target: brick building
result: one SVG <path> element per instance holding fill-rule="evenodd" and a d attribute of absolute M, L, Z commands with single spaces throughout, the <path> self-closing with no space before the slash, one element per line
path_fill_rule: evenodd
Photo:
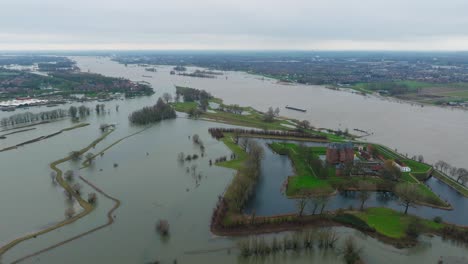
<path fill-rule="evenodd" d="M 333 164 L 350 163 L 354 161 L 354 152 L 353 145 L 350 141 L 346 143 L 330 143 L 327 148 L 326 155 L 326 160 L 328 164 Z"/>

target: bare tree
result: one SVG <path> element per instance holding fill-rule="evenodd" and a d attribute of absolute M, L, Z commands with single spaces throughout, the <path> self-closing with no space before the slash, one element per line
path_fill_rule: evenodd
<path fill-rule="evenodd" d="M 53 182 L 57 181 L 56 180 L 57 173 L 55 171 L 51 171 L 50 174 L 50 176 Z"/>
<path fill-rule="evenodd" d="M 457 175 L 457 171 L 458 169 L 456 167 L 452 166 L 449 168 L 449 172 L 452 177 L 456 177 Z"/>
<path fill-rule="evenodd" d="M 402 184 L 398 184 L 395 188 L 395 192 L 398 196 L 400 201 L 400 204 L 404 206 L 405 208 L 404 214 L 407 214 L 409 206 L 410 207 L 414 207 L 416 206 L 416 202 L 422 199 L 423 195 L 417 184 L 409 183 L 400 183 Z"/>
<path fill-rule="evenodd" d="M 457 178 L 457 182 L 460 182 L 461 184 L 465 184 L 466 181 L 468 181 L 468 170 L 464 168 L 459 168 L 459 170 L 458 168 L 456 172 Z"/>
<path fill-rule="evenodd" d="M 184 163 L 185 159 L 185 154 L 182 152 L 181 151 L 178 155 L 178 160 L 180 163 Z"/>
<path fill-rule="evenodd" d="M 88 203 L 93 204 L 95 204 L 97 200 L 97 196 L 96 193 L 92 192 L 94 193 L 89 193 L 88 196 Z"/>
<path fill-rule="evenodd" d="M 274 115 L 278 117 L 280 112 L 280 111 L 279 107 L 276 107 L 274 111 Z"/>
<path fill-rule="evenodd" d="M 71 159 L 75 161 L 80 159 L 81 155 L 82 154 L 78 151 L 71 151 L 69 155 L 70 155 Z"/>
<path fill-rule="evenodd" d="M 423 155 L 418 155 L 418 161 L 422 163 L 423 161 L 424 163 L 424 159 Z"/>
<path fill-rule="evenodd" d="M 66 209 L 65 214 L 66 217 L 68 218 L 72 218 L 75 213 L 75 211 L 73 207 L 68 207 L 70 208 Z"/>
<path fill-rule="evenodd" d="M 170 103 L 168 102 L 172 101 L 173 97 L 172 99 L 172 95 L 166 92 L 167 93 L 164 93 L 162 97 L 165 101 L 166 103 Z"/>
<path fill-rule="evenodd" d="M 68 181 L 72 181 L 74 178 L 74 172 L 71 170 L 67 170 L 64 174 L 66 180 Z"/>
<path fill-rule="evenodd" d="M 305 208 L 308 202 L 308 199 L 305 197 L 301 197 L 303 198 L 296 199 L 296 206 L 298 210 L 298 215 L 300 218 L 303 214 Z"/>
<path fill-rule="evenodd" d="M 198 134 L 194 134 L 192 137 L 192 139 L 193 143 L 198 144 L 200 143 L 200 138 Z"/>
<path fill-rule="evenodd" d="M 73 184 L 72 188 L 76 194 L 80 195 L 81 193 L 81 188 L 82 188 L 81 184 L 77 183 Z"/>
<path fill-rule="evenodd" d="M 266 113 L 264 114 L 263 119 L 266 122 L 270 122 L 274 121 L 275 113 L 275 112 L 272 107 L 269 107 Z"/>
<path fill-rule="evenodd" d="M 90 152 L 88 152 L 85 157 L 86 157 L 86 161 L 90 164 L 92 163 L 94 158 L 94 154 Z"/>
<path fill-rule="evenodd" d="M 308 129 L 310 126 L 310 122 L 307 120 L 302 120 L 304 121 L 300 121 L 298 124 L 298 127 L 302 129 Z"/>

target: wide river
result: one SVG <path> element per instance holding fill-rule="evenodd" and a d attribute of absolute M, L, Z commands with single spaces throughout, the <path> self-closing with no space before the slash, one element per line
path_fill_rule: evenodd
<path fill-rule="evenodd" d="M 49 164 L 70 152 L 84 147 L 100 135 L 99 125 L 103 123 L 116 123 L 116 131 L 90 151 L 96 153 L 117 140 L 142 129 L 128 125 L 128 114 L 134 110 L 153 103 L 165 92 L 175 93 L 174 85 L 182 85 L 207 90 L 226 102 L 252 106 L 260 110 L 273 106 L 282 108 L 281 115 L 310 120 L 315 127 L 346 128 L 358 128 L 375 132 L 369 140 L 383 143 L 410 155 L 422 153 L 429 162 L 443 159 L 457 166 L 464 166 L 465 135 L 468 131 L 467 112 L 434 107 L 421 107 L 343 92 L 329 90 L 319 86 L 281 85 L 272 80 L 237 72 L 228 72 L 216 79 L 202 79 L 170 75 L 171 67 L 163 66 L 157 67 L 158 73 L 147 72 L 140 66 L 125 66 L 101 57 L 74 57 L 82 70 L 151 83 L 156 92 L 154 96 L 105 103 L 109 113 L 99 115 L 93 114 L 85 120 L 90 126 L 63 133 L 55 137 L 14 150 L 0 153 L 1 182 L 0 187 L 0 209 L 2 216 L 0 223 L 0 243 L 5 243 L 17 237 L 40 229 L 64 219 L 64 210 L 73 205 L 66 201 L 61 189 L 51 183 Z M 243 260 L 238 258 L 235 248 L 238 238 L 214 237 L 209 230 L 210 217 L 218 195 L 222 194 L 232 177 L 234 171 L 209 165 L 207 161 L 229 153 L 227 147 L 208 136 L 207 129 L 221 124 L 179 118 L 157 124 L 149 129 L 116 145 L 96 160 L 96 164 L 78 173 L 123 202 L 115 214 L 115 223 L 111 226 L 27 260 L 23 263 L 146 263 L 157 260 L 170 264 L 175 259 L 183 263 L 343 263 L 337 251 L 321 252 L 317 251 L 301 254 L 280 254 L 273 258 Z M 442 256 L 447 259 L 467 257 L 467 249 L 435 237 L 424 237 L 416 248 L 398 250 L 348 228 L 335 228 L 342 237 L 352 235 L 362 247 L 362 254 L 366 263 L 434 263 Z M 20 244 L 1 257 L 0 263 L 7 263 L 105 223 L 107 211 L 114 205 L 105 197 L 99 194 L 97 209 L 87 216 L 70 225 Z M 36 130 L 10 135 L 0 142 L 2 148 L 71 126 L 71 120 L 65 120 L 38 126 Z M 206 145 L 206 156 L 194 162 L 182 164 L 177 163 L 177 153 L 193 154 L 199 152 L 187 137 L 198 133 Z M 157 219 L 168 219 L 171 236 L 166 240 L 160 238 L 154 230 Z M 284 105 L 294 105 L 309 110 L 305 114 L 283 109 Z M 78 171 L 79 163 L 68 162 L 59 166 L 62 170 L 73 169 Z M 287 174 L 290 167 L 287 160 L 275 165 Z M 28 109 L 33 112 L 50 110 L 54 108 L 39 107 Z M 193 165 L 197 178 L 185 171 Z M 92 189 L 82 183 L 84 195 Z M 13 114 L 1 112 L 0 118 Z M 93 108 L 96 103 L 86 103 Z M 285 233 L 266 236 L 281 236 Z M 119 111 L 114 110 L 118 103 Z"/>

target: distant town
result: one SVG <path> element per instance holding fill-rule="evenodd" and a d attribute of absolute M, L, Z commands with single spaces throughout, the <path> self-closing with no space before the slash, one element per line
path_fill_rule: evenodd
<path fill-rule="evenodd" d="M 4 111 L 13 111 L 17 108 L 39 105 L 48 105 L 52 106 L 70 101 L 77 101 L 98 100 L 102 101 L 142 95 L 151 95 L 153 90 L 148 83 L 140 82 L 136 83 L 127 79 L 107 77 L 97 74 L 80 72 L 76 64 L 67 58 L 61 57 L 25 56 L 0 56 L 0 109 Z"/>
<path fill-rule="evenodd" d="M 173 65 L 188 66 L 197 66 L 217 70 L 243 71 L 277 79 L 282 82 L 321 85 L 327 85 L 337 88 L 349 88 L 363 94 L 376 93 L 385 96 L 390 96 L 405 100 L 431 104 L 468 107 L 468 53 L 418 53 L 396 52 L 271 52 L 256 52 L 232 53 L 220 55 L 208 52 L 203 53 L 183 54 L 162 53 L 158 54 L 135 54 L 117 55 L 114 59 L 119 62 L 129 64 Z"/>

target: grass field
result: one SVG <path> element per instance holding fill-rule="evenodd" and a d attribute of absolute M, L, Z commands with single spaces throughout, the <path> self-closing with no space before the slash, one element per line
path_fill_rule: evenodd
<path fill-rule="evenodd" d="M 244 162 L 247 158 L 247 154 L 239 145 L 235 144 L 234 140 L 233 139 L 232 134 L 226 133 L 224 138 L 222 138 L 223 143 L 236 155 L 236 159 L 218 163 L 216 165 L 224 167 L 238 170 L 242 168 Z"/>
<path fill-rule="evenodd" d="M 199 105 L 195 102 L 175 102 L 177 103 L 172 103 L 172 105 L 176 111 L 181 112 L 187 112 L 192 109 L 197 107 Z"/>
<path fill-rule="evenodd" d="M 377 232 L 388 237 L 395 238 L 404 238 L 406 235 L 406 231 L 410 222 L 418 218 L 410 215 L 405 215 L 401 213 L 388 208 L 370 208 L 364 211 L 356 213 L 356 216 L 363 220 L 370 226 L 376 229 Z M 428 231 L 441 229 L 444 225 L 430 220 L 419 220 L 424 230 Z"/>
<path fill-rule="evenodd" d="M 276 142 L 269 145 L 275 152 L 288 155 L 294 165 L 295 175 L 289 178 L 288 185 L 286 192 L 287 196 L 294 196 L 299 194 L 304 191 L 315 193 L 322 193 L 320 194 L 332 193 L 334 190 L 328 180 L 329 179 L 322 179 L 318 177 L 311 166 L 309 166 L 303 156 L 300 153 L 298 144 L 288 143 L 280 143 Z M 325 148 L 321 147 L 317 148 L 307 148 L 310 154 L 316 155 L 325 151 Z M 332 167 L 329 172 L 331 177 L 334 177 L 334 170 Z"/>

